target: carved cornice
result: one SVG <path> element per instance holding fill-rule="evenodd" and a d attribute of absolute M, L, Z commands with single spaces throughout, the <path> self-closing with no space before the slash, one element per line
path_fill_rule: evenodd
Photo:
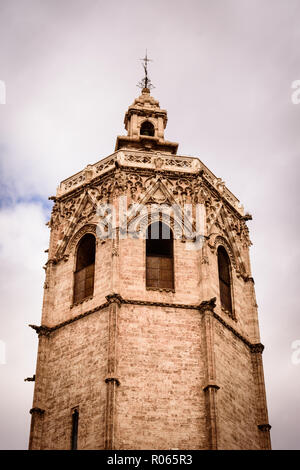
<path fill-rule="evenodd" d="M 55 263 L 67 258 L 62 257 L 66 249 L 67 254 L 74 246 L 73 241 L 73 237 L 75 237 L 74 241 L 78 240 L 73 232 L 78 224 L 78 218 L 80 214 L 78 207 L 82 205 L 87 201 L 94 205 L 100 201 L 107 202 L 111 201 L 112 195 L 131 193 L 132 202 L 136 202 L 136 198 L 142 188 L 144 188 L 145 178 L 153 184 L 156 178 L 157 168 L 123 166 L 121 165 L 120 169 L 113 168 L 100 179 L 98 177 L 86 185 L 82 185 L 76 188 L 74 194 L 72 191 L 57 199 L 56 208 L 52 215 L 53 222 L 53 226 L 60 226 L 63 222 L 63 228 L 64 236 L 59 242 L 57 248 L 57 256 L 54 260 Z M 172 169 L 169 170 L 165 169 L 161 171 L 164 181 L 168 190 L 174 199 L 174 203 L 181 205 L 187 201 L 192 204 L 202 202 L 212 198 L 221 201 L 220 196 L 217 189 L 209 186 L 208 182 L 204 179 L 204 170 L 202 169 L 184 174 Z M 157 155 L 151 156 L 143 154 L 133 155 L 137 159 L 143 160 L 148 157 L 155 166 L 158 160 L 162 160 L 161 156 L 157 157 Z M 184 157 L 179 157 L 179 161 L 175 160 L 173 165 L 185 165 L 193 162 L 194 159 L 184 160 Z M 83 219 L 84 225 L 79 229 L 81 230 L 88 225 L 97 225 L 90 217 Z M 230 206 L 231 216 L 241 219 L 241 213 L 234 208 Z M 165 155 L 163 155 L 163 160 L 168 163 L 173 161 Z M 126 158 L 134 157 L 127 152 Z"/>
<path fill-rule="evenodd" d="M 109 302 L 106 302 L 99 306 L 95 307 L 95 308 L 83 313 L 73 317 L 66 321 L 58 324 L 52 327 L 49 327 L 42 325 L 40 327 L 35 325 L 28 325 L 32 328 L 37 332 L 39 336 L 44 334 L 45 335 L 49 336 L 49 334 L 59 329 L 80 319 L 90 315 L 109 306 Z M 46 333 L 43 332 L 46 331 Z"/>
<path fill-rule="evenodd" d="M 240 205 L 239 201 L 213 173 L 196 157 L 176 156 L 169 153 L 129 149 L 131 150 L 120 150 L 93 165 L 89 165 L 80 172 L 61 182 L 55 201 L 60 202 L 70 199 L 90 187 L 103 184 L 107 179 L 107 177 L 118 171 L 126 172 L 131 171 L 142 174 L 155 174 L 158 169 L 165 175 L 169 175 L 175 177 L 188 177 L 191 183 L 200 178 L 202 182 L 211 193 L 215 197 L 225 205 L 241 220 L 245 221 L 248 215 L 244 216 L 243 209 Z M 157 160 L 158 156 L 161 162 L 160 168 L 157 168 Z"/>
<path fill-rule="evenodd" d="M 73 317 L 53 327 L 48 327 L 44 325 L 39 326 L 33 325 L 28 325 L 37 332 L 39 336 L 45 335 L 46 336 L 55 331 L 80 319 L 106 308 L 112 303 L 132 305 L 138 305 L 154 307 L 173 308 L 192 310 L 196 310 L 202 313 L 206 311 L 212 312 L 214 318 L 229 330 L 247 346 L 252 353 L 263 353 L 264 346 L 260 343 L 253 344 L 228 323 L 214 311 L 216 299 L 215 297 L 207 301 L 203 301 L 200 305 L 181 304 L 164 302 L 146 301 L 138 300 L 124 299 L 120 294 L 114 293 L 106 296 L 107 302 L 86 312 Z"/>
<path fill-rule="evenodd" d="M 97 176 L 87 183 L 80 185 L 69 191 L 61 195 L 56 197 L 56 201 L 59 202 L 65 202 L 69 200 L 74 197 L 79 197 L 77 196 L 83 193 L 86 189 L 91 188 L 104 183 L 111 177 L 113 176 L 117 169 L 118 168 L 114 165 L 103 175 L 99 175 Z"/>

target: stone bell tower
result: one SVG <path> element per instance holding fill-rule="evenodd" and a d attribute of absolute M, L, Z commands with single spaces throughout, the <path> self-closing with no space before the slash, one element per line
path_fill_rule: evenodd
<path fill-rule="evenodd" d="M 263 346 L 260 342 L 256 301 L 249 257 L 250 238 L 246 222 L 251 219 L 233 194 L 198 158 L 176 155 L 178 144 L 164 140 L 167 113 L 151 95 L 148 87 L 144 87 L 141 94 L 125 114 L 126 136 L 118 136 L 114 153 L 65 180 L 58 187 L 49 224 L 51 232 L 44 290 L 44 299 L 41 326 L 31 325 L 38 334 L 39 342 L 29 448 L 34 449 L 270 449 L 270 439 L 262 360 Z"/>

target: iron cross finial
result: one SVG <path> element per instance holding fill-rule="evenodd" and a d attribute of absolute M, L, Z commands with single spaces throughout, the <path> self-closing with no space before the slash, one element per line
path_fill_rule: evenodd
<path fill-rule="evenodd" d="M 137 86 L 138 86 L 143 89 L 145 88 L 149 90 L 154 87 L 151 82 L 151 81 L 148 76 L 148 62 L 152 61 L 152 59 L 149 59 L 147 55 L 147 50 L 146 48 L 146 53 L 144 58 L 143 59 L 139 59 L 143 62 L 143 66 L 145 74 L 144 78 L 141 80 Z"/>

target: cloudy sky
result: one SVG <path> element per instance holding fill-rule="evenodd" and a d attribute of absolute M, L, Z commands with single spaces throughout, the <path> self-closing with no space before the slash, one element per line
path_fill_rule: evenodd
<path fill-rule="evenodd" d="M 30 421 L 29 410 L 32 406 L 33 384 L 23 380 L 35 373 L 37 338 L 29 323 L 40 324 L 45 262 L 49 233 L 46 225 L 53 204 L 47 198 L 54 194 L 60 181 L 113 152 L 116 136 L 125 133 L 123 126 L 124 112 L 138 94 L 137 82 L 143 77 L 140 59 L 147 48 L 151 59 L 150 76 L 155 86 L 153 94 L 167 111 L 169 120 L 165 138 L 179 142 L 179 154 L 199 157 L 229 188 L 242 202 L 254 218 L 249 224 L 253 245 L 251 249 L 253 275 L 256 285 L 264 363 L 272 443 L 274 449 L 300 449 L 300 355 L 291 345 L 300 340 L 299 273 L 300 260 L 299 227 L 300 105 L 292 102 L 292 83 L 300 78 L 300 0 L 151 0 L 109 0 L 0 0 L 0 80 L 6 85 L 6 104 L 0 104 L 0 228 L 0 291 L 1 305 L 0 330 L 0 449 L 27 449 Z"/>

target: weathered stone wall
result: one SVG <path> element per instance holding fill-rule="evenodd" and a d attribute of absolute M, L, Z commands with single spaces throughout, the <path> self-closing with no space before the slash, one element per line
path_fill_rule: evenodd
<path fill-rule="evenodd" d="M 251 353 L 248 347 L 230 331 L 217 321 L 215 321 L 215 346 L 216 368 L 216 378 L 219 389 L 217 395 L 218 425 L 218 448 L 223 449 L 259 449 L 259 438 L 257 424 L 257 406 L 253 376 L 253 372 L 251 358 Z"/>
<path fill-rule="evenodd" d="M 72 421 L 71 416 L 72 408 L 79 407 L 78 449 L 103 449 L 104 445 L 106 388 L 105 379 L 107 368 L 107 344 L 108 340 L 107 321 L 107 309 L 102 310 L 53 332 L 48 339 L 48 352 L 45 366 L 46 376 L 42 377 L 37 373 L 37 381 L 43 381 L 43 393 L 39 398 L 39 404 L 44 410 L 41 442 L 40 445 L 42 449 L 70 449 Z"/>
<path fill-rule="evenodd" d="M 198 311 L 181 309 L 143 306 L 126 306 L 121 307 L 119 319 L 118 354 L 119 359 L 118 374 L 121 383 L 117 392 L 117 435 L 116 444 L 119 449 L 200 449 L 206 447 L 205 411 L 204 400 L 202 388 L 204 379 L 203 345 L 201 339 L 201 317 Z"/>

